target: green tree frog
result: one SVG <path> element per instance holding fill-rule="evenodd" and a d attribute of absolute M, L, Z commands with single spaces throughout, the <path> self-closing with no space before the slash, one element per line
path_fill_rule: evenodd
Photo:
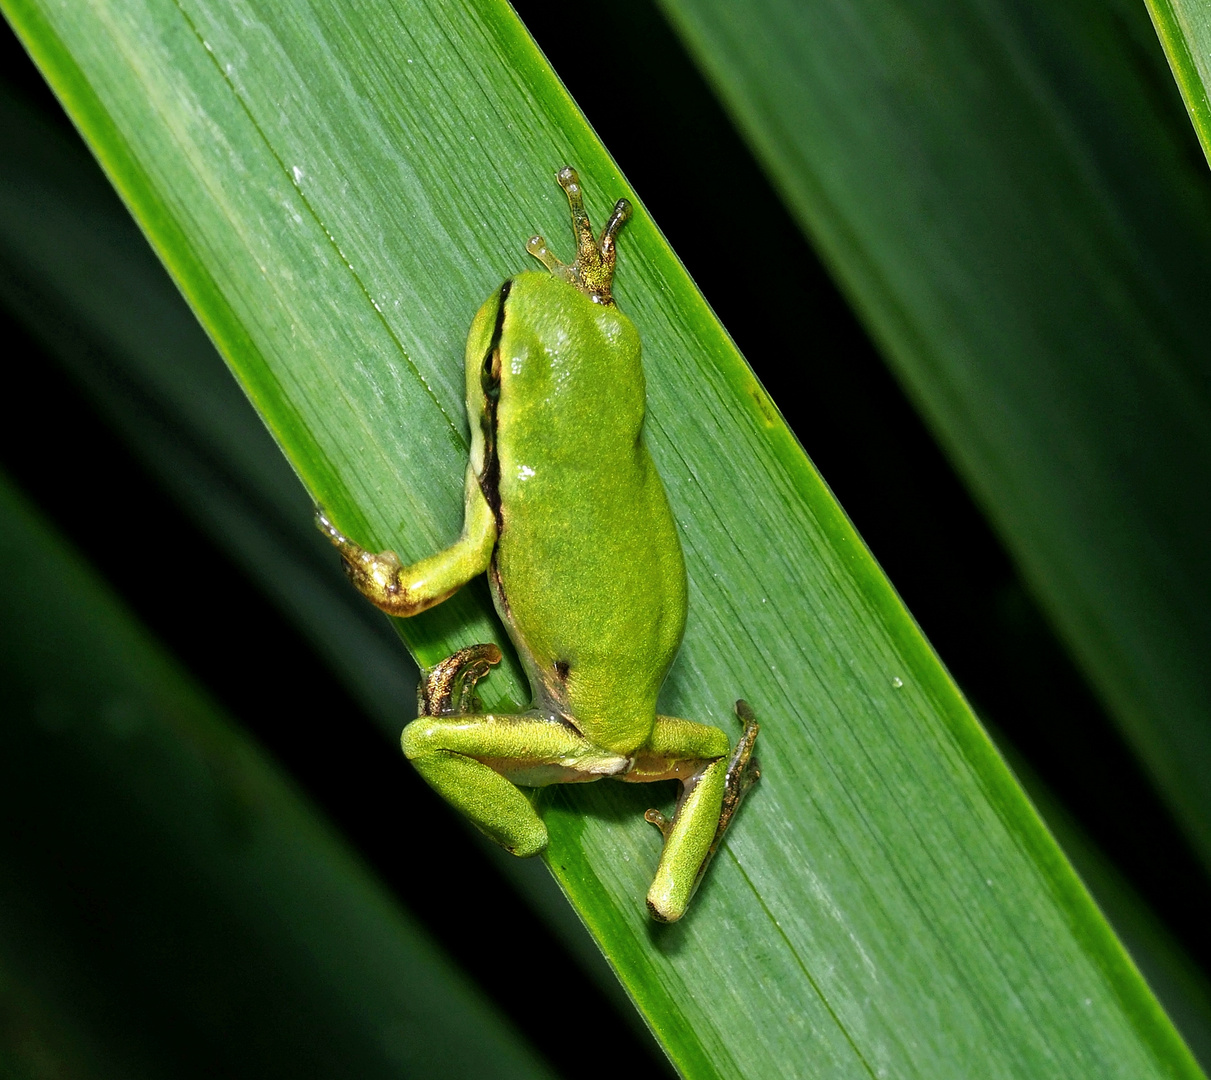
<path fill-rule="evenodd" d="M 471 431 L 463 533 L 451 547 L 406 567 L 393 552 L 374 554 L 341 534 L 321 511 L 318 524 L 339 550 L 350 578 L 362 593 L 390 615 L 411 616 L 441 602 L 477 574 L 487 573 L 494 602 L 532 685 L 533 707 L 510 715 L 478 712 L 474 686 L 502 656 L 493 643 L 462 649 L 425 675 L 418 695 L 420 716 L 402 732 L 403 751 L 427 782 L 487 835 L 518 856 L 532 856 L 547 846 L 547 828 L 520 787 L 595 781 L 605 776 L 628 782 L 681 781 L 681 792 L 671 821 L 654 809 L 644 815 L 663 832 L 663 852 L 646 903 L 653 918 L 668 923 L 680 918 L 744 795 L 760 774 L 752 751 L 759 727 L 743 700 L 735 705 L 744 729 L 733 752 L 723 730 L 657 713 L 657 697 L 684 635 L 688 584 L 676 523 L 642 433 L 646 392 L 638 332 L 611 298 L 616 236 L 632 212 L 628 200 L 619 200 L 599 240 L 594 237 L 575 170 L 567 166 L 556 176 L 568 199 L 579 252 L 572 266 L 561 265 L 538 235 L 526 247 L 548 270 L 523 272 L 504 282 L 474 316 L 466 347 L 466 399 Z"/>

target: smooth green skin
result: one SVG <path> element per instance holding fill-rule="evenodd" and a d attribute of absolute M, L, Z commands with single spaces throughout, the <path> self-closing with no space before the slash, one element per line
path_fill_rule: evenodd
<path fill-rule="evenodd" d="M 728 766 L 728 737 L 715 727 L 656 714 L 657 696 L 682 640 L 687 610 L 687 579 L 677 528 L 661 481 L 642 437 L 646 393 L 638 332 L 609 297 L 613 234 L 630 208 L 623 202 L 600 242 L 592 240 L 573 171 L 561 173 L 581 240 L 581 257 L 573 269 L 560 266 L 537 237 L 530 247 L 554 272 L 523 272 L 501 285 L 474 317 L 466 347 L 467 408 L 472 430 L 463 534 L 451 548 L 404 568 L 393 553 L 372 554 L 340 534 L 321 514 L 321 525 L 341 551 L 352 579 L 363 593 L 390 614 L 408 616 L 441 602 L 471 578 L 487 571 L 495 605 L 530 679 L 533 709 L 512 715 L 470 713 L 474 683 L 500 655 L 491 645 L 464 651 L 431 672 L 422 693 L 422 714 L 403 731 L 403 750 L 429 784 L 496 841 L 519 856 L 534 855 L 547 846 L 547 828 L 518 787 L 594 781 L 604 776 L 634 782 L 679 779 L 684 787 L 671 823 L 653 810 L 647 816 L 666 835 L 662 858 L 646 902 L 658 921 L 680 919 L 740 797 L 757 772 L 747 766 L 756 724 Z M 466 682 L 460 706 L 445 686 Z"/>

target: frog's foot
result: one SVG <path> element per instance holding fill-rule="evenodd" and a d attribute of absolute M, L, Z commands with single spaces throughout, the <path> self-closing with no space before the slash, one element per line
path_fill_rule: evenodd
<path fill-rule="evenodd" d="M 359 591 L 381 607 L 399 606 L 401 587 L 401 562 L 395 552 L 389 551 L 378 553 L 371 552 L 340 532 L 323 508 L 317 507 L 316 516 L 316 526 L 339 551 L 347 575 Z"/>
<path fill-rule="evenodd" d="M 729 761 L 726 775 L 724 796 L 719 822 L 711 849 L 711 856 L 720 842 L 741 802 L 761 776 L 759 762 L 753 753 L 760 727 L 751 708 L 745 700 L 741 699 L 736 702 L 735 711 L 743 726 L 741 735 Z"/>
<path fill-rule="evenodd" d="M 478 710 L 479 705 L 475 695 L 475 686 L 503 658 L 499 647 L 492 642 L 463 648 L 445 659 L 428 671 L 418 688 L 418 716 L 439 716 L 471 713 Z"/>
<path fill-rule="evenodd" d="M 613 303 L 611 292 L 616 256 L 615 243 L 617 235 L 633 211 L 629 200 L 619 199 L 599 240 L 595 237 L 590 220 L 585 209 L 578 175 L 572 167 L 566 165 L 555 177 L 567 195 L 577 240 L 577 258 L 571 266 L 566 266 L 549 251 L 542 236 L 531 237 L 527 244 L 527 252 L 542 262 L 552 274 L 576 286 L 598 303 L 609 305 Z"/>

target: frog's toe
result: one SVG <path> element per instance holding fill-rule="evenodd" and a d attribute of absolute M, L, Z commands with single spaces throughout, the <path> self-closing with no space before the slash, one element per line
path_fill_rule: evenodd
<path fill-rule="evenodd" d="M 332 543 L 339 545 L 348 542 L 347 538 L 343 536 L 328 516 L 326 510 L 321 506 L 317 504 L 315 508 L 315 525 Z"/>

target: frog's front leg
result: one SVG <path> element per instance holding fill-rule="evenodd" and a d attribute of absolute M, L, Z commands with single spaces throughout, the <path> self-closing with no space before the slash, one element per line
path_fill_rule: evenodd
<path fill-rule="evenodd" d="M 743 734 L 729 757 L 727 736 L 717 728 L 671 717 L 658 716 L 649 745 L 635 756 L 634 765 L 622 779 L 634 783 L 676 778 L 684 785 L 671 821 L 657 810 L 648 810 L 646 819 L 660 828 L 665 842 L 657 872 L 646 898 L 651 917 L 663 922 L 674 922 L 683 915 L 738 806 L 760 774 L 753 750 L 759 727 L 747 703 L 738 700 L 735 708 L 743 724 Z"/>
<path fill-rule="evenodd" d="M 343 535 L 320 509 L 317 513 L 317 524 L 341 554 L 347 574 L 360 592 L 388 614 L 400 617 L 415 615 L 445 600 L 470 579 L 486 571 L 497 537 L 496 520 L 481 490 L 475 473 L 468 468 L 465 485 L 465 515 L 462 535 L 452 546 L 423 560 L 404 567 L 394 552 L 373 553 Z"/>

